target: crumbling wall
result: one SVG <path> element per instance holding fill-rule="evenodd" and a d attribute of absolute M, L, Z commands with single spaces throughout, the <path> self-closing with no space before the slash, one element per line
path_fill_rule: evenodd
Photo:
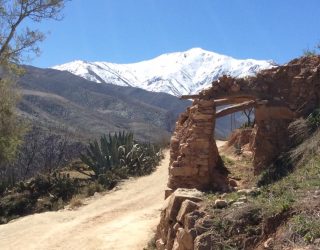
<path fill-rule="evenodd" d="M 176 124 L 176 128 L 171 140 L 170 162 L 169 173 L 169 180 L 168 187 L 172 189 L 181 188 L 196 188 L 202 190 L 216 188 L 223 189 L 227 189 L 227 173 L 223 168 L 214 137 L 215 115 L 215 107 L 214 100 L 195 100 L 190 108 L 181 114 Z"/>
<path fill-rule="evenodd" d="M 257 175 L 269 167 L 279 154 L 287 150 L 290 143 L 288 132 L 288 125 L 297 118 L 306 116 L 314 109 L 320 106 L 320 56 L 298 58 L 285 65 L 263 71 L 255 77 L 236 79 L 225 76 L 212 83 L 212 87 L 194 96 L 189 97 L 195 99 L 191 107 L 181 115 L 176 124 L 176 128 L 171 140 L 171 156 L 168 187 L 174 189 L 179 187 L 205 189 L 226 189 L 228 185 L 227 174 L 222 165 L 214 138 L 215 117 L 217 100 L 224 98 L 223 103 L 235 103 L 245 100 L 255 100 L 255 114 L 256 124 L 254 130 L 255 137 L 252 146 L 254 153 L 254 170 Z"/>

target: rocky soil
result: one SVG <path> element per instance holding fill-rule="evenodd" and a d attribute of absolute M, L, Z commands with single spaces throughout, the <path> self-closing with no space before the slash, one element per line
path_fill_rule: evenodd
<path fill-rule="evenodd" d="M 316 153 L 304 149 L 305 154 L 309 156 L 309 160 L 287 176 L 277 182 L 260 187 L 254 187 L 258 178 L 253 176 L 252 155 L 248 154 L 250 140 L 240 148 L 240 153 L 231 141 L 218 151 L 230 173 L 231 181 L 235 184 L 234 189 L 224 193 L 220 192 L 207 193 L 198 191 L 194 189 L 177 189 L 167 199 L 161 213 L 161 219 L 157 228 L 156 241 L 156 249 L 161 250 L 222 250 L 226 249 L 263 250 L 320 250 L 320 184 L 319 180 L 320 172 L 320 160 Z M 238 135 L 234 134 L 231 138 L 234 142 L 241 137 L 242 133 L 238 133 Z M 313 136 L 311 140 L 319 138 L 320 131 L 317 135 Z M 310 145 L 310 141 L 305 142 Z"/>

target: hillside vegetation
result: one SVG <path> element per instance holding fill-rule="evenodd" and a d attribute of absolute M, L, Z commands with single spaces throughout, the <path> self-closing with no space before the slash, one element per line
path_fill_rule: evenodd
<path fill-rule="evenodd" d="M 190 101 L 182 101 L 175 97 L 162 93 L 154 93 L 130 87 L 121 87 L 108 84 L 98 84 L 84 79 L 67 72 L 63 72 L 51 69 L 43 69 L 27 66 L 25 66 L 25 72 L 19 80 L 18 83 L 22 93 L 22 99 L 19 105 L 20 115 L 38 126 L 45 128 L 51 128 L 58 132 L 64 130 L 72 134 L 74 138 L 78 138 L 82 140 L 87 140 L 91 138 L 97 138 L 105 133 L 114 132 L 125 130 L 134 132 L 137 139 L 148 141 L 158 141 L 170 135 L 177 117 L 180 112 L 190 105 Z"/>
<path fill-rule="evenodd" d="M 161 146 L 158 145 L 134 140 L 133 133 L 121 132 L 102 136 L 99 141 L 95 140 L 89 144 L 80 156 L 80 151 L 70 157 L 63 152 L 59 151 L 62 148 L 56 148 L 57 151 L 51 152 L 57 155 L 62 154 L 67 165 L 64 164 L 56 159 L 51 159 L 50 154 L 38 159 L 45 160 L 39 163 L 41 168 L 33 169 L 31 176 L 33 178 L 27 178 L 23 175 L 18 175 L 20 172 L 9 171 L 0 175 L 0 224 L 5 223 L 17 217 L 29 214 L 51 210 L 57 210 L 62 208 L 71 201 L 71 206 L 77 206 L 81 205 L 81 197 L 92 196 L 96 192 L 113 189 L 121 180 L 131 177 L 141 176 L 149 174 L 155 170 L 163 156 Z M 51 160 L 51 168 L 45 168 L 49 163 L 49 157 Z M 76 156 L 80 157 L 83 161 L 77 160 Z M 50 146 L 56 146 L 56 144 L 50 144 Z M 44 149 L 49 149 L 45 145 Z"/>
<path fill-rule="evenodd" d="M 264 173 L 256 180 L 260 188 L 244 189 L 222 195 L 212 194 L 207 194 L 207 202 L 205 210 L 212 215 L 209 237 L 212 245 L 219 249 L 320 249 L 320 144 L 319 113 L 316 109 L 306 120 L 301 119 L 291 124 L 290 129 L 293 146 L 290 151 L 280 157 L 268 171 Z M 225 165 L 233 172 L 241 163 L 224 156 Z M 224 199 L 229 203 L 225 209 L 217 208 L 216 199 Z M 242 164 L 247 165 L 247 157 L 242 159 Z M 241 174 L 241 179 L 247 179 L 245 172 Z M 243 167 L 237 171 L 246 170 Z"/>

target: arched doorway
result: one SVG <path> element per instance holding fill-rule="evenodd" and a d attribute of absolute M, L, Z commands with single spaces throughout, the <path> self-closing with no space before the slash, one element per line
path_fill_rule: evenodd
<path fill-rule="evenodd" d="M 219 189 L 221 190 L 228 189 L 228 180 L 227 178 L 228 172 L 224 167 L 220 157 L 214 136 L 215 124 L 217 118 L 221 117 L 256 106 L 256 100 L 249 96 L 236 96 L 231 98 L 213 99 L 195 99 L 192 106 L 185 111 L 180 117 L 176 124 L 176 129 L 171 139 L 171 158 L 169 170 L 169 178 L 168 187 L 175 189 L 179 187 L 190 188 L 196 188 L 201 190 L 210 189 Z M 227 107 L 219 109 L 222 105 Z"/>

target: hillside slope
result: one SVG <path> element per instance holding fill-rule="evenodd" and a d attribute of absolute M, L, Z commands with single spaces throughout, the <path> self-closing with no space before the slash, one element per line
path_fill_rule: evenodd
<path fill-rule="evenodd" d="M 19 79 L 18 84 L 23 97 L 19 105 L 19 113 L 33 123 L 46 129 L 52 129 L 56 131 L 66 130 L 81 139 L 88 139 L 99 136 L 104 133 L 113 132 L 121 130 L 128 130 L 133 131 L 138 139 L 147 140 L 157 140 L 160 138 L 168 136 L 173 130 L 178 115 L 191 105 L 191 102 L 187 100 L 181 100 L 174 96 L 164 93 L 159 93 L 147 91 L 137 88 L 95 83 L 69 73 L 52 69 L 42 69 L 25 65 L 25 74 Z M 225 117 L 218 120 L 215 132 L 218 138 L 225 137 L 230 131 L 230 117 Z"/>
<path fill-rule="evenodd" d="M 190 101 L 183 101 L 173 96 L 163 93 L 153 93 L 140 89 L 129 87 L 122 87 L 111 85 L 103 85 L 95 83 L 69 73 L 51 69 L 43 69 L 27 66 L 25 66 L 26 72 L 19 80 L 18 84 L 21 90 L 23 97 L 19 106 L 20 114 L 38 125 L 46 128 L 61 129 L 66 129 L 76 135 L 85 139 L 91 138 L 105 133 L 123 130 L 128 130 L 133 131 L 138 138 L 144 140 L 148 139 L 156 140 L 169 134 L 173 127 L 176 118 L 186 107 L 190 105 Z"/>

